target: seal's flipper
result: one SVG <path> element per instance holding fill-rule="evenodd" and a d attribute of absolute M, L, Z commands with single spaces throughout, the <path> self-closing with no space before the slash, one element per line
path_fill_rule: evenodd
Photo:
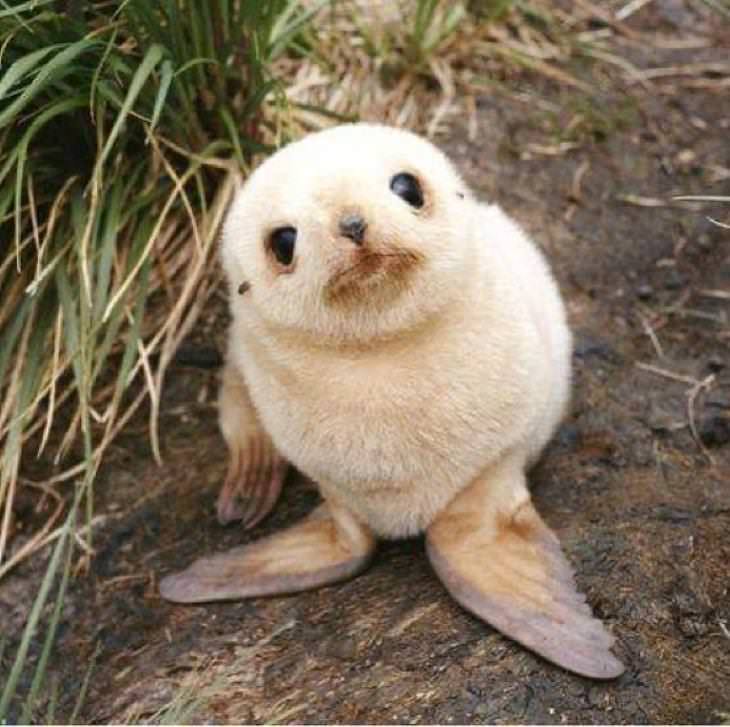
<path fill-rule="evenodd" d="M 249 545 L 237 547 L 225 553 L 197 560 L 184 571 L 164 578 L 160 583 L 160 594 L 167 600 L 184 603 L 238 599 L 296 592 L 347 579 L 361 572 L 368 564 L 375 549 L 375 541 L 371 533 L 356 521 L 348 512 L 325 503 L 299 524 Z"/>
<path fill-rule="evenodd" d="M 593 617 L 583 595 L 577 590 L 571 567 L 562 552 L 557 538 L 536 512 L 529 498 L 521 469 L 497 473 L 497 480 L 480 479 L 458 496 L 430 527 L 427 534 L 427 552 L 434 568 L 451 595 L 464 607 L 508 636 L 562 667 L 582 675 L 598 679 L 616 678 L 625 668 L 609 651 L 614 641 L 601 622 Z M 508 477 L 512 478 L 512 488 L 506 487 Z M 520 477 L 523 484 L 513 482 L 515 477 Z"/>
<path fill-rule="evenodd" d="M 232 364 L 227 363 L 224 369 L 219 397 L 220 426 L 229 449 L 229 463 L 228 472 L 217 501 L 217 512 L 219 523 L 226 524 L 241 519 L 245 528 L 251 528 L 263 519 L 273 508 L 281 491 L 288 469 L 288 463 L 276 450 L 270 438 L 263 429 L 258 419 L 242 376 Z"/>
<path fill-rule="evenodd" d="M 218 520 L 224 525 L 240 519 L 246 529 L 253 527 L 269 513 L 276 503 L 288 471 L 288 462 L 277 453 L 267 436 L 263 434 L 249 438 L 245 446 L 237 445 L 229 445 L 230 455 L 228 471 L 216 505 Z"/>

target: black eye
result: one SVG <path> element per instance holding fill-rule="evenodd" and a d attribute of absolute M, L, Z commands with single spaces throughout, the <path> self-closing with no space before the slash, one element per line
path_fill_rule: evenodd
<path fill-rule="evenodd" d="M 415 208 L 420 208 L 424 205 L 423 193 L 418 181 L 411 173 L 401 172 L 393 177 L 390 181 L 390 189 L 410 205 Z"/>
<path fill-rule="evenodd" d="M 270 239 L 270 246 L 273 253 L 278 262 L 285 266 L 289 266 L 293 260 L 297 231 L 294 227 L 287 226 L 275 229 L 271 234 Z"/>

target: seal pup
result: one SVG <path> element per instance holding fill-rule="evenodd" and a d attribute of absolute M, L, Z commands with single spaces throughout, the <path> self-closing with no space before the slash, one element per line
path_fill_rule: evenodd
<path fill-rule="evenodd" d="M 580 594 L 558 541 L 533 507 L 524 475 L 553 434 L 565 410 L 570 388 L 571 338 L 558 288 L 539 249 L 499 207 L 478 202 L 445 156 L 429 142 L 409 132 L 377 125 L 351 124 L 315 133 L 276 152 L 250 176 L 228 212 L 222 236 L 222 262 L 230 287 L 232 317 L 220 404 L 221 427 L 230 450 L 230 469 L 218 503 L 218 518 L 255 524 L 273 508 L 290 462 L 317 484 L 324 500 L 309 517 L 287 530 L 195 563 L 183 572 L 161 580 L 161 594 L 168 600 L 187 603 L 288 593 L 346 579 L 366 569 L 379 538 L 399 538 L 425 531 L 428 557 L 446 588 L 460 604 L 510 637 L 566 669 L 594 678 L 616 678 L 625 668 L 609 651 L 614 641 Z"/>

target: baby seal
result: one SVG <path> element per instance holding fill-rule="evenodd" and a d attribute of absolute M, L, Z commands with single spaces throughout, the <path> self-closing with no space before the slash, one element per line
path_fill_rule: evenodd
<path fill-rule="evenodd" d="M 571 338 L 558 288 L 540 251 L 497 206 L 478 203 L 446 157 L 429 142 L 409 132 L 377 125 L 350 124 L 310 135 L 273 155 L 252 174 L 231 207 L 223 230 L 222 257 L 232 295 L 232 321 L 220 402 L 221 427 L 230 451 L 230 469 L 217 505 L 220 521 L 241 519 L 250 527 L 272 510 L 290 463 L 318 484 L 324 502 L 299 524 L 249 545 L 202 560 L 160 583 L 164 598 L 185 603 L 289 593 L 346 579 L 366 569 L 379 538 L 400 538 L 425 531 L 428 557 L 446 588 L 461 605 L 541 656 L 579 674 L 601 679 L 617 677 L 625 668 L 609 651 L 614 641 L 580 594 L 557 539 L 533 507 L 524 475 L 553 434 L 565 410 L 570 388 Z"/>

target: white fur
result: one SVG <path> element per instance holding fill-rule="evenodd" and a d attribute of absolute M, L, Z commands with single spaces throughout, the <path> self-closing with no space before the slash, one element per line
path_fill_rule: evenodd
<path fill-rule="evenodd" d="M 557 426 L 569 395 L 571 339 L 558 289 L 538 248 L 497 206 L 478 204 L 445 156 L 427 141 L 406 131 L 355 123 L 314 134 L 279 151 L 257 169 L 235 199 L 224 228 L 222 255 L 233 299 L 228 361 L 242 373 L 261 423 L 282 455 L 319 484 L 324 496 L 340 502 L 382 537 L 400 537 L 424 530 L 456 494 L 507 453 L 523 457 L 526 465 L 537 457 Z M 421 254 L 426 261 L 408 280 L 408 288 L 395 297 L 376 287 L 354 305 L 336 307 L 324 301 L 323 288 L 332 275 L 351 264 L 357 252 L 353 244 L 337 235 L 337 223 L 342 214 L 359 211 L 368 223 L 366 245 L 394 244 Z M 275 227 L 296 226 L 298 233 L 293 273 L 279 275 L 266 250 L 266 238 Z M 417 212 L 391 191 L 388 180 L 403 170 L 423 180 L 431 207 Z M 239 297 L 235 292 L 242 281 L 251 283 L 250 290 Z"/>

